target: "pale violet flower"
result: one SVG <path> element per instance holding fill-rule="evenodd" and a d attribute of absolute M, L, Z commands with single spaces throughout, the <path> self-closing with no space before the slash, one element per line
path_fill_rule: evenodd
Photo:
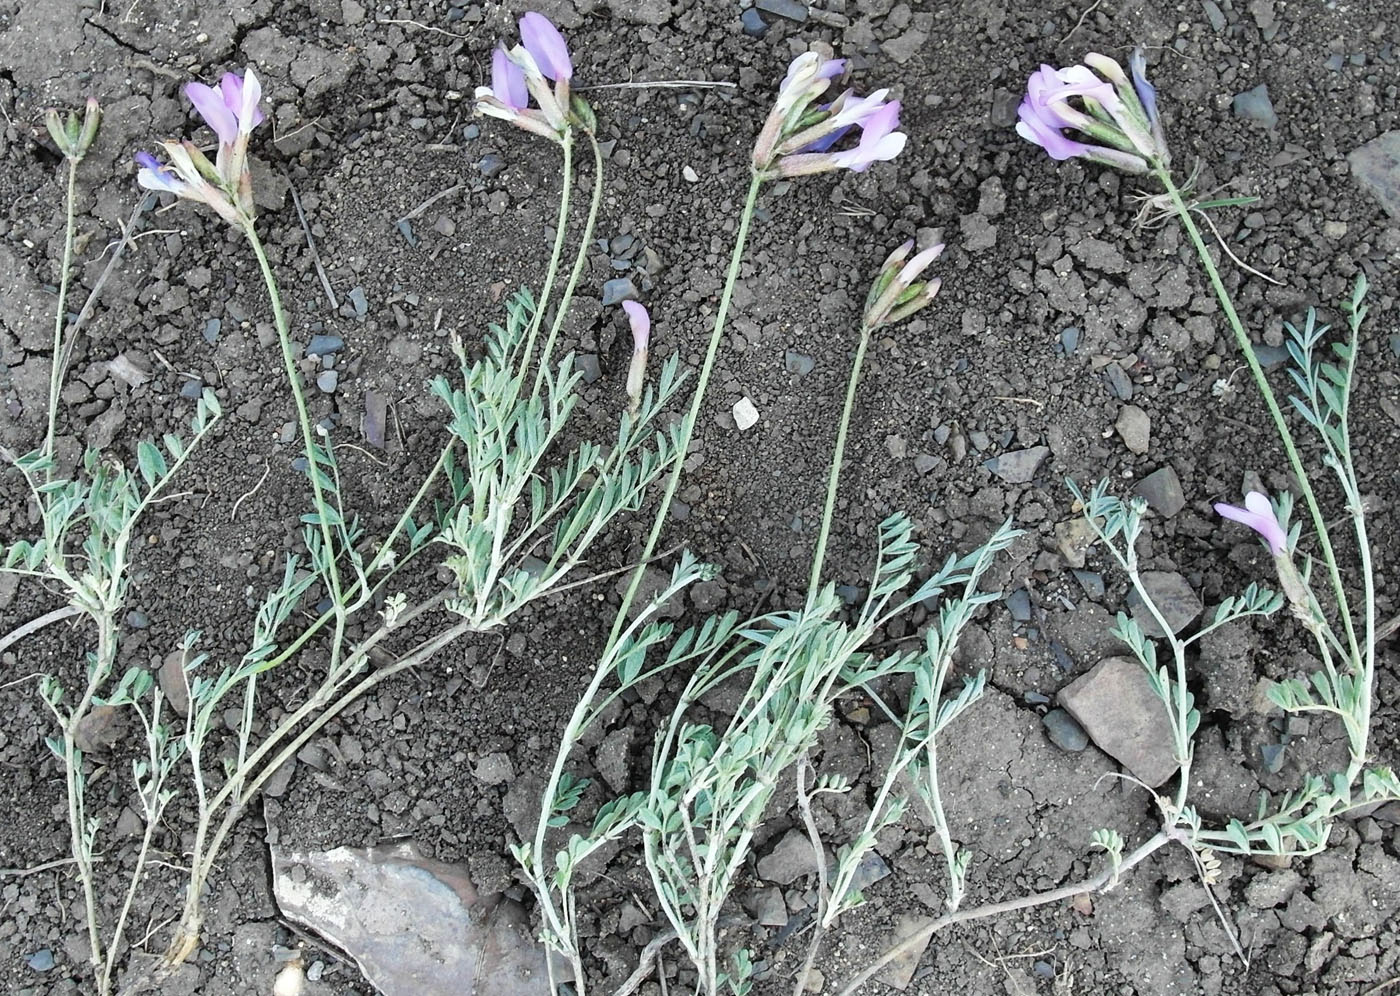
<path fill-rule="evenodd" d="M 848 88 L 827 106 L 813 107 L 813 102 L 829 88 L 831 80 L 846 68 L 842 60 L 823 60 L 815 53 L 808 52 L 793 61 L 754 148 L 753 165 L 763 176 L 792 177 L 842 169 L 864 172 L 873 162 L 894 159 L 903 149 L 908 137 L 898 130 L 900 102 L 887 100 L 888 89 L 881 89 L 863 98 Z M 853 147 L 839 148 L 848 134 L 858 128 L 861 136 Z"/>
<path fill-rule="evenodd" d="M 477 114 L 499 118 L 530 132 L 561 142 L 568 137 L 571 118 L 570 82 L 573 75 L 572 61 L 564 37 L 547 17 L 535 12 L 527 12 L 519 21 L 521 43 L 508 50 L 499 45 L 493 54 L 491 86 L 476 87 L 475 106 Z M 528 106 L 532 96 L 536 106 Z"/>
<path fill-rule="evenodd" d="M 172 193 L 181 198 L 209 205 L 224 219 L 235 225 L 250 225 L 255 215 L 251 176 L 247 162 L 247 149 L 252 130 L 266 118 L 260 104 L 262 88 L 255 74 L 250 67 L 242 75 L 226 73 L 216 88 L 197 82 L 187 83 L 184 92 L 197 111 L 216 136 L 219 144 L 214 164 L 192 141 L 167 141 L 160 143 L 168 162 L 162 163 L 148 153 L 137 153 L 138 167 L 137 181 L 143 188 Z"/>
<path fill-rule="evenodd" d="M 1094 53 L 1085 56 L 1085 64 L 1058 69 L 1044 64 L 1028 79 L 1026 95 L 1018 110 L 1017 134 L 1044 149 L 1054 159 L 1084 158 L 1136 174 L 1167 164 L 1170 158 L 1157 113 L 1155 89 L 1146 81 L 1140 50 L 1134 54 L 1131 81 L 1114 59 Z M 1077 132 L 1081 138 L 1071 138 L 1066 131 Z"/>
<path fill-rule="evenodd" d="M 1223 517 L 1244 524 L 1258 533 L 1265 540 L 1274 556 L 1278 557 L 1286 553 L 1288 546 L 1288 536 L 1279 521 L 1267 496 L 1257 491 L 1251 491 L 1246 494 L 1243 508 L 1223 503 L 1214 504 L 1215 511 Z"/>

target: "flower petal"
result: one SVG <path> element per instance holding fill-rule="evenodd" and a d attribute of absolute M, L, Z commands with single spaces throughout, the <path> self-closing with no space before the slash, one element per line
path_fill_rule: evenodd
<path fill-rule="evenodd" d="M 264 120 L 264 114 L 260 106 L 262 91 L 261 84 L 250 66 L 246 71 L 240 87 L 240 100 L 237 112 L 241 131 L 246 134 Z"/>
<path fill-rule="evenodd" d="M 551 80 L 570 80 L 574 72 L 566 41 L 552 22 L 543 15 L 532 11 L 522 16 L 519 23 L 520 34 L 523 45 L 530 53 L 544 75 Z"/>
<path fill-rule="evenodd" d="M 226 104 L 223 93 L 199 82 L 189 82 L 185 88 L 186 95 L 205 122 L 215 133 L 222 144 L 231 144 L 236 140 L 239 129 L 239 123 L 234 113 Z"/>
<path fill-rule="evenodd" d="M 622 307 L 628 316 L 634 343 L 634 351 L 642 351 L 648 349 L 651 324 L 648 311 L 640 302 L 628 300 L 620 303 Z"/>
<path fill-rule="evenodd" d="M 529 105 L 529 93 L 523 71 L 510 59 L 504 47 L 498 45 L 493 54 L 491 92 L 503 104 L 517 110 L 522 110 Z"/>

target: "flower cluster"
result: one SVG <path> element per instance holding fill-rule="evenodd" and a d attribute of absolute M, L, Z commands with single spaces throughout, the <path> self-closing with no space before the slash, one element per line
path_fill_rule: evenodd
<path fill-rule="evenodd" d="M 830 104 L 814 107 L 814 101 L 825 93 L 833 79 L 843 73 L 847 64 L 841 59 L 824 60 L 815 52 L 805 53 L 792 61 L 753 151 L 753 167 L 764 175 L 791 177 L 842 169 L 862 172 L 874 162 L 891 160 L 901 152 L 908 137 L 898 129 L 900 102 L 886 100 L 887 88 L 861 98 L 851 88 L 844 91 Z M 857 127 L 861 131 L 856 145 L 838 150 L 844 138 Z"/>
<path fill-rule="evenodd" d="M 1085 64 L 1059 69 L 1044 65 L 1028 79 L 1026 96 L 1019 107 L 1016 130 L 1022 137 L 1043 148 L 1053 159 L 1085 158 L 1132 173 L 1142 173 L 1168 165 L 1170 158 L 1156 105 L 1156 90 L 1145 77 L 1145 59 L 1141 49 L 1136 49 L 1130 62 L 1131 80 L 1116 60 L 1094 53 L 1085 56 Z M 1064 132 L 1075 131 L 1091 142 L 1068 137 Z M 1075 98 L 1081 106 L 1070 103 Z"/>
<path fill-rule="evenodd" d="M 570 129 L 570 82 L 574 72 L 566 41 L 550 19 L 536 12 L 526 12 L 519 21 L 521 43 L 508 50 L 499 44 L 493 53 L 491 86 L 479 86 L 474 93 L 477 114 L 500 118 L 528 131 L 561 142 L 567 139 Z M 535 109 L 529 106 L 531 96 L 536 101 Z"/>
<path fill-rule="evenodd" d="M 252 130 L 265 119 L 260 105 L 261 85 L 250 67 L 241 78 L 235 73 L 226 73 L 215 88 L 194 81 L 185 87 L 185 94 L 219 141 L 215 162 L 211 163 L 201 150 L 190 140 L 161 142 L 169 162 L 162 163 L 149 153 L 137 153 L 138 183 L 146 189 L 174 193 L 177 197 L 207 204 L 229 223 L 239 227 L 251 224 L 254 216 L 251 176 L 248 168 L 247 149 Z"/>
<path fill-rule="evenodd" d="M 915 244 L 913 240 L 909 240 L 892 252 L 885 261 L 867 296 L 864 310 L 863 325 L 871 330 L 905 320 L 932 302 L 941 288 L 942 279 L 936 278 L 923 283 L 916 282 L 925 269 L 941 255 L 945 245 L 938 243 L 909 258 Z"/>
<path fill-rule="evenodd" d="M 62 113 L 56 108 L 47 110 L 45 116 L 46 127 L 54 143 L 65 157 L 75 163 L 82 160 L 95 138 L 100 124 L 101 116 L 100 106 L 96 98 L 88 96 L 82 118 L 73 112 Z"/>

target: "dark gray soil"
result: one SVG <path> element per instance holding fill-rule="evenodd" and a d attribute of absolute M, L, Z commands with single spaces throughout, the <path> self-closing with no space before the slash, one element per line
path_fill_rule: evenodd
<path fill-rule="evenodd" d="M 1154 518 L 1141 550 L 1145 568 L 1181 573 L 1209 605 L 1268 571 L 1256 541 L 1213 517 L 1211 501 L 1237 500 L 1246 481 L 1287 489 L 1282 454 L 1193 252 L 1176 225 L 1135 226 L 1140 183 L 1091 165 L 1054 164 L 1010 130 L 1025 77 L 1039 65 L 1146 44 L 1179 171 L 1200 170 L 1196 188 L 1260 201 L 1212 214 L 1221 237 L 1275 286 L 1223 262 L 1245 324 L 1269 347 L 1313 304 L 1331 321 L 1359 271 L 1373 284 L 1353 431 L 1370 511 L 1382 619 L 1395 615 L 1400 523 L 1400 340 L 1394 339 L 1400 226 L 1349 173 L 1347 153 L 1400 125 L 1400 18 L 1393 0 L 1342 3 L 1099 1 L 773 4 L 807 20 L 765 14 L 761 38 L 743 32 L 741 4 L 722 0 L 547 0 L 538 4 L 569 36 L 579 85 L 682 79 L 738 85 L 587 90 L 610 150 L 599 238 L 633 237 L 633 251 L 593 252 L 564 346 L 593 357 L 602 376 L 583 386 L 578 429 L 603 438 L 621 406 L 628 342 L 620 314 L 599 304 L 604 280 L 630 274 L 652 310 L 654 357 L 699 364 L 742 201 L 750 145 L 789 59 L 817 42 L 853 59 L 856 87 L 892 86 L 902 98 L 910 146 L 893 165 L 766 187 L 716 376 L 668 536 L 721 569 L 691 600 L 750 612 L 801 600 L 864 288 L 889 249 L 928 228 L 943 232 L 943 293 L 933 307 L 875 344 L 860 393 L 828 569 L 841 585 L 867 581 L 877 523 L 898 509 L 913 517 L 932 558 L 977 543 L 1008 515 L 1027 530 L 992 579 L 1029 597 L 1029 622 L 994 604 L 966 638 L 959 664 L 990 668 L 989 696 L 953 730 L 945 781 L 956 835 L 974 850 L 970 903 L 1011 897 L 1085 876 L 1089 832 L 1115 825 L 1131 843 L 1153 832 L 1152 800 L 1100 775 L 1120 769 L 1093 748 L 1068 754 L 1046 739 L 1043 702 L 1114 649 L 1106 630 L 1123 603 L 1124 582 L 1093 552 L 1107 591 L 1085 592 L 1059 548 L 1054 528 L 1073 517 L 1063 479 L 1109 479 L 1121 494 L 1165 466 L 1179 477 L 1185 506 Z M 75 311 L 137 200 L 132 152 L 193 128 L 179 82 L 253 64 L 265 82 L 270 122 L 255 136 L 262 230 L 299 337 L 341 335 L 334 392 L 313 392 L 316 417 L 335 415 L 349 495 L 371 531 L 384 528 L 436 458 L 445 429 L 425 381 L 454 368 L 449 333 L 476 341 L 511 288 L 540 281 L 560 192 L 557 149 L 493 121 L 473 122 L 469 98 L 520 8 L 441 0 L 240 2 L 0 0 L 0 444 L 23 451 L 43 433 L 53 295 L 63 235 L 61 162 L 42 134 L 42 108 L 99 95 L 107 116 L 79 184 Z M 122 647 L 123 662 L 158 664 L 189 628 L 215 660 L 234 659 L 306 505 L 268 303 L 251 255 L 212 215 L 181 205 L 155 215 L 110 280 L 74 358 L 59 415 L 67 464 L 89 446 L 131 463 L 137 440 L 186 426 L 188 380 L 214 387 L 231 417 L 147 522 Z M 610 582 L 573 591 L 381 688 L 328 727 L 282 785 L 243 821 L 212 887 L 204 946 L 181 985 L 197 993 L 270 992 L 274 944 L 297 945 L 270 896 L 268 842 L 327 848 L 409 834 L 439 860 L 468 863 L 480 888 L 519 888 L 506 844 L 534 828 L 529 806 L 619 600 Z M 923 956 L 909 991 L 928 993 L 1383 993 L 1400 973 L 1400 817 L 1391 809 L 1336 826 L 1328 854 L 1278 870 L 1226 858 L 1217 896 L 1252 962 L 1238 960 L 1185 854 L 1164 851 L 1110 893 L 941 935 Z M 15 874 L 68 854 L 61 771 L 42 743 L 52 729 L 29 674 L 77 674 L 89 634 L 58 623 L 6 652 L 0 674 L 0 987 L 17 994 L 88 991 L 78 889 L 64 868 Z M 1333 733 L 1320 722 L 1272 775 L 1259 750 L 1272 734 L 1255 692 L 1260 678 L 1293 674 L 1296 632 L 1281 615 L 1209 644 L 1200 663 L 1202 776 L 1223 813 L 1247 809 L 1253 790 L 1294 785 Z M 913 815 L 880 840 L 889 870 L 818 960 L 827 993 L 942 899 L 942 861 L 933 832 Z M 631 840 L 582 895 L 598 977 L 620 979 L 662 923 Z M 822 766 L 871 775 L 892 732 L 853 698 L 824 737 Z M 121 869 L 138 831 L 123 775 L 94 782 L 94 812 L 108 830 L 102 868 Z M 672 687 L 619 712 L 609 750 L 626 749 L 635 790 Z M 756 928 L 742 936 L 769 968 L 762 992 L 789 992 L 808 934 Z M 1374 749 L 1391 760 L 1400 719 L 1400 646 L 1382 645 Z M 180 880 L 158 866 L 134 915 L 134 938 L 159 951 Z M 0 635 L 61 603 L 41 588 L 0 577 Z M 263 685 L 269 718 L 301 701 L 317 665 L 314 652 Z M 0 477 L 0 538 L 33 528 L 21 481 Z M 366 390 L 391 399 L 387 449 L 369 448 L 361 432 Z M 352 963 L 312 947 L 326 968 L 318 992 L 368 992 Z M 169 865 L 181 865 L 190 811 L 177 800 L 156 843 Z M 637 555 L 647 518 L 619 529 L 595 561 L 604 570 Z M 1237 114 L 1231 100 L 1265 82 L 1278 119 L 1271 129 Z M 1024 482 L 1010 483 L 987 461 L 1041 445 L 1049 450 Z M 1131 453 L 1113 427 L 1129 402 L 1151 422 L 1146 453 Z M 331 309 L 290 200 L 298 193 L 340 307 Z M 794 926 L 810 912 L 816 883 L 799 876 L 781 894 Z M 755 848 L 764 857 L 799 821 L 779 805 Z M 482 755 L 507 755 L 514 777 L 492 785 L 473 775 Z M 836 802 L 819 816 L 835 838 L 860 807 Z M 151 373 L 134 389 L 108 370 L 120 355 Z M 762 417 L 741 433 L 729 412 L 746 395 Z M 453 186 L 406 227 L 394 222 Z M 882 635 L 892 641 L 915 631 L 917 616 Z M 686 985 L 669 951 L 671 993 Z M 739 899 L 765 886 L 754 868 Z M 591 742 L 579 762 L 604 767 Z"/>

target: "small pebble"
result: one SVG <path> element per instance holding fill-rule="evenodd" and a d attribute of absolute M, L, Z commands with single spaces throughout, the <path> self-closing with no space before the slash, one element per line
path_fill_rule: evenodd
<path fill-rule="evenodd" d="M 139 610 L 132 610 L 127 613 L 125 620 L 128 627 L 135 629 L 146 629 L 149 625 L 149 619 L 145 613 Z"/>
<path fill-rule="evenodd" d="M 1032 618 L 1032 608 L 1029 593 L 1025 588 L 1019 588 L 1007 595 L 1005 601 L 1014 621 L 1019 622 L 1029 622 Z"/>
<path fill-rule="evenodd" d="M 1277 124 L 1278 120 L 1269 95 L 1267 83 L 1256 87 L 1235 96 L 1232 105 L 1235 115 L 1260 125 L 1267 129 L 1273 129 Z"/>
<path fill-rule="evenodd" d="M 179 393 L 181 397 L 193 400 L 197 400 L 202 396 L 204 384 L 199 380 L 187 380 L 182 383 Z"/>
<path fill-rule="evenodd" d="M 493 178 L 505 169 L 507 164 L 500 156 L 489 153 L 477 161 L 477 168 L 485 178 Z"/>
<path fill-rule="evenodd" d="M 56 963 L 52 950 L 45 948 L 37 951 L 27 959 L 28 967 L 37 972 L 46 972 L 54 968 Z"/>
<path fill-rule="evenodd" d="M 396 224 L 396 228 L 411 248 L 416 247 L 418 243 L 417 238 L 413 231 L 411 221 L 407 219 L 400 219 Z"/>
<path fill-rule="evenodd" d="M 1077 348 L 1080 335 L 1080 328 L 1073 326 L 1069 326 L 1062 330 L 1060 337 L 1061 347 L 1066 355 L 1073 354 Z"/>
<path fill-rule="evenodd" d="M 690 183 L 695 183 L 699 181 L 698 174 L 690 165 L 683 166 L 682 175 L 685 180 Z"/>
<path fill-rule="evenodd" d="M 601 376 L 601 371 L 599 358 L 596 354 L 588 353 L 575 356 L 575 368 L 580 372 L 585 383 L 592 384 L 599 380 Z"/>
<path fill-rule="evenodd" d="M 835 590 L 839 598 L 848 606 L 856 604 L 865 598 L 865 588 L 855 585 L 838 585 Z"/>
<path fill-rule="evenodd" d="M 332 355 L 340 351 L 344 345 L 343 339 L 338 336 L 321 334 L 313 335 L 306 349 L 306 355 L 327 356 Z"/>
<path fill-rule="evenodd" d="M 758 38 L 762 37 L 769 27 L 757 9 L 751 7 L 743 11 L 740 18 L 743 33 L 749 37 Z"/>
<path fill-rule="evenodd" d="M 744 397 L 733 406 L 732 411 L 736 426 L 741 431 L 745 431 L 755 425 L 759 419 L 759 413 L 754 404 L 748 397 Z"/>
<path fill-rule="evenodd" d="M 815 361 L 813 357 L 790 350 L 787 350 L 784 358 L 785 368 L 788 373 L 798 376 L 806 376 L 814 369 Z"/>
<path fill-rule="evenodd" d="M 800 23 L 807 19 L 809 12 L 807 6 L 794 0 L 758 0 L 756 6 L 758 10 Z"/>
<path fill-rule="evenodd" d="M 207 343 L 212 344 L 216 343 L 219 337 L 221 329 L 221 320 L 218 318 L 208 318 L 204 324 L 202 331 L 203 337 Z"/>
<path fill-rule="evenodd" d="M 1056 708 L 1047 713 L 1041 721 L 1051 742 L 1065 751 L 1076 752 L 1084 750 L 1088 744 L 1088 736 L 1080 724 L 1064 710 Z"/>
<path fill-rule="evenodd" d="M 353 309 L 356 317 L 363 317 L 367 314 L 368 308 L 367 298 L 364 290 L 361 286 L 356 286 L 349 291 L 347 298 Z"/>
<path fill-rule="evenodd" d="M 619 303 L 625 300 L 635 300 L 638 296 L 638 291 L 630 278 L 622 277 L 606 281 L 603 285 L 601 302 L 604 307 Z"/>
<path fill-rule="evenodd" d="M 337 370 L 332 369 L 323 371 L 317 376 L 316 381 L 317 387 L 324 393 L 333 393 L 336 389 L 338 385 L 339 374 Z"/>

